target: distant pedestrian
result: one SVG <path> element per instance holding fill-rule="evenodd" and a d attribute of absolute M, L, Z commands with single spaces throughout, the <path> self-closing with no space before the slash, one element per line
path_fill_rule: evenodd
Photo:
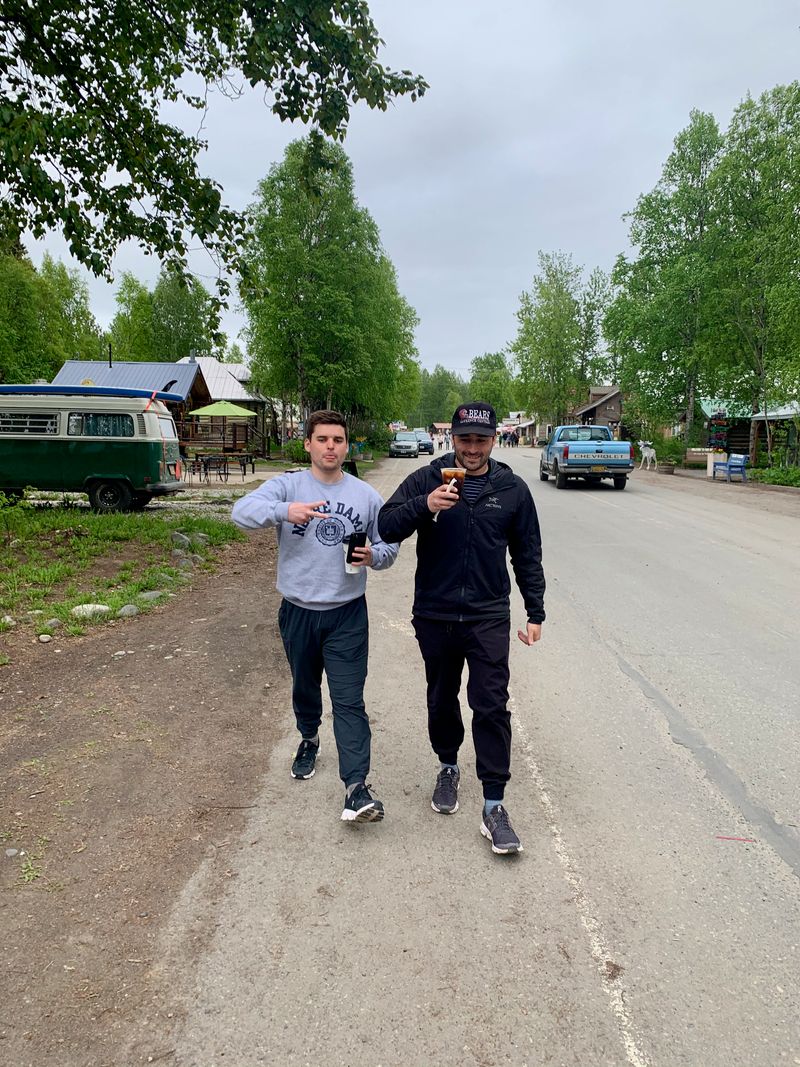
<path fill-rule="evenodd" d="M 526 646 L 539 641 L 544 617 L 545 580 L 541 562 L 541 541 L 536 511 L 528 485 L 505 464 L 490 458 L 496 431 L 496 415 L 490 404 L 469 403 L 457 408 L 452 423 L 454 450 L 408 476 L 380 511 L 378 525 L 382 539 L 398 543 L 417 533 L 417 562 L 412 621 L 426 670 L 429 739 L 441 763 L 431 801 L 434 810 L 448 815 L 457 811 L 460 774 L 457 759 L 465 734 L 458 696 L 465 662 L 469 670 L 467 694 L 472 713 L 472 734 L 484 799 L 481 833 L 490 839 L 494 853 L 508 854 L 522 851 L 520 840 L 512 828 L 503 801 L 510 774 L 511 718 L 508 706 L 510 615 L 507 551 L 528 614 L 525 629 L 516 633 Z M 442 468 L 459 467 L 465 471 L 462 490 L 443 484 Z"/>
<path fill-rule="evenodd" d="M 342 465 L 348 450 L 348 434 L 344 417 L 335 411 L 316 411 L 309 417 L 304 445 L 311 459 L 311 469 L 278 475 L 235 503 L 231 518 L 242 528 L 276 527 L 278 539 L 277 588 L 284 595 L 277 618 L 292 676 L 292 698 L 297 727 L 301 738 L 291 769 L 292 778 L 303 780 L 313 778 L 320 749 L 319 729 L 322 718 L 321 676 L 326 673 L 333 711 L 333 729 L 339 756 L 339 773 L 346 789 L 342 821 L 378 821 L 385 815 L 381 801 L 373 798 L 366 780 L 370 767 L 371 732 L 363 698 L 368 656 L 368 620 L 366 598 L 366 568 L 385 569 L 393 564 L 399 545 L 383 543 L 377 531 L 377 517 L 383 499 L 371 486 L 343 471 Z M 343 547 L 353 534 L 365 532 L 371 544 L 352 548 L 356 573 L 347 573 Z"/>

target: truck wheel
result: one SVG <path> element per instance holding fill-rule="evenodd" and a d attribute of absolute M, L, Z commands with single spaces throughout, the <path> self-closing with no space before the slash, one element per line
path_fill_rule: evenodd
<path fill-rule="evenodd" d="M 549 480 L 549 475 L 544 466 L 540 460 L 540 467 L 539 476 L 541 481 L 546 482 Z"/>
<path fill-rule="evenodd" d="M 126 483 L 119 481 L 100 481 L 92 484 L 88 491 L 90 503 L 93 510 L 101 513 L 110 512 L 127 511 L 131 509 L 132 499 L 132 492 Z"/>
<path fill-rule="evenodd" d="M 627 476 L 615 476 L 613 479 L 614 490 L 623 490 L 626 488 L 627 480 Z"/>
<path fill-rule="evenodd" d="M 151 493 L 145 492 L 137 492 L 133 494 L 133 498 L 130 507 L 134 511 L 141 511 L 152 501 L 153 497 Z"/>
<path fill-rule="evenodd" d="M 554 470 L 556 485 L 556 489 L 567 489 L 567 476 L 559 468 L 555 463 Z"/>

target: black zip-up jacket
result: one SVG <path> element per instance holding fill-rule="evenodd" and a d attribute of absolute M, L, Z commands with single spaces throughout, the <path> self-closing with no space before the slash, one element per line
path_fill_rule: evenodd
<path fill-rule="evenodd" d="M 417 531 L 417 562 L 413 614 L 448 621 L 467 621 L 510 616 L 510 580 L 506 558 L 508 547 L 515 578 L 523 597 L 529 622 L 540 623 L 545 620 L 544 601 L 545 582 L 541 559 L 541 540 L 537 514 L 529 487 L 505 464 L 490 458 L 487 484 L 473 505 L 462 498 L 452 509 L 439 512 L 437 522 L 427 506 L 427 496 L 442 483 L 441 468 L 455 466 L 455 455 L 451 453 L 410 474 L 381 509 L 377 520 L 380 537 L 388 543 L 399 543 Z"/>

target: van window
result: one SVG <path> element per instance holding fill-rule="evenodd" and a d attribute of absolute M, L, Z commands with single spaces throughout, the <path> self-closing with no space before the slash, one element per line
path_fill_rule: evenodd
<path fill-rule="evenodd" d="M 116 437 L 134 437 L 134 425 L 132 416 L 124 413 L 110 413 L 70 412 L 68 418 L 68 436 Z"/>
<path fill-rule="evenodd" d="M 172 417 L 165 417 L 159 416 L 159 423 L 162 439 L 176 439 L 177 435 L 176 428 Z"/>
<path fill-rule="evenodd" d="M 58 434 L 58 413 L 53 413 L 6 411 L 0 411 L 0 434 Z"/>

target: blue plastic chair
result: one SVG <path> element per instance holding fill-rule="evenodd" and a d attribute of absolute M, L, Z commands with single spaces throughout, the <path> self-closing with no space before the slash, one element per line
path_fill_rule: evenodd
<path fill-rule="evenodd" d="M 746 466 L 748 462 L 748 457 L 743 454 L 731 454 L 726 461 L 716 461 L 713 463 L 712 480 L 715 480 L 718 471 L 725 474 L 727 483 L 731 481 L 731 476 L 736 474 L 740 475 L 742 482 L 747 482 L 746 471 Z"/>

